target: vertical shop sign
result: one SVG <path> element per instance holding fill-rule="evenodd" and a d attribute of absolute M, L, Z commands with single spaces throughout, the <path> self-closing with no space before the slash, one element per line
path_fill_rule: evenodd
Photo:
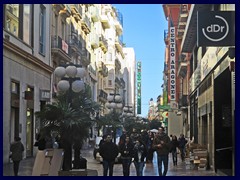
<path fill-rule="evenodd" d="M 141 114 L 141 63 L 139 60 L 137 63 L 137 114 Z"/>
<path fill-rule="evenodd" d="M 175 70 L 175 55 L 176 51 L 175 46 L 176 48 L 175 43 L 175 27 L 170 27 L 170 79 L 169 77 L 170 81 L 170 99 L 171 101 L 175 101 L 176 99 L 176 79 L 175 75 L 176 77 Z"/>

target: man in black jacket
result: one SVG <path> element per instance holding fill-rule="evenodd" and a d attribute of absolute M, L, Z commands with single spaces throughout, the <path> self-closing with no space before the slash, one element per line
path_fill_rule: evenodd
<path fill-rule="evenodd" d="M 164 128 L 160 126 L 158 134 L 155 135 L 153 143 L 153 147 L 156 149 L 158 161 L 158 168 L 159 176 L 166 176 L 168 169 L 168 156 L 171 146 L 170 137 L 165 133 L 164 132 Z M 164 166 L 164 170 L 162 173 L 162 162 Z"/>
<path fill-rule="evenodd" d="M 103 176 L 107 176 L 108 172 L 108 168 L 109 170 L 109 176 L 112 176 L 113 174 L 113 168 L 115 160 L 115 159 L 118 155 L 119 152 L 118 149 L 117 145 L 114 143 L 113 143 L 110 135 L 107 135 L 106 140 L 106 142 L 102 145 L 100 146 L 100 150 L 99 150 L 101 157 L 102 155 L 103 161 Z"/>

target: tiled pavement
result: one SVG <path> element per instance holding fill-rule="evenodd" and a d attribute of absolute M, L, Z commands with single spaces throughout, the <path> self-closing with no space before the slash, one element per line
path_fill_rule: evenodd
<path fill-rule="evenodd" d="M 217 175 L 214 171 L 208 170 L 209 171 L 203 170 L 196 170 L 190 169 L 186 166 L 185 162 L 181 162 L 179 158 L 178 164 L 177 166 L 173 166 L 172 159 L 170 155 L 169 157 L 169 166 L 167 176 L 217 176 Z M 87 168 L 97 170 L 99 176 L 102 176 L 103 172 L 102 164 L 101 164 L 93 158 L 92 151 L 92 149 L 88 149 L 86 150 L 81 150 L 82 154 L 81 155 L 87 159 Z M 32 170 L 34 163 L 34 158 L 28 158 L 21 161 L 20 166 L 19 172 L 19 176 L 31 176 Z M 158 176 L 156 155 L 155 153 L 153 163 L 149 163 L 145 165 L 144 172 L 143 176 Z M 13 172 L 12 163 L 8 163 L 10 164 L 5 164 L 3 167 L 3 176 L 13 176 Z M 116 176 L 122 176 L 122 165 L 120 164 L 115 164 L 114 167 L 114 171 L 113 175 Z M 132 162 L 130 169 L 130 176 L 136 176 L 136 173 L 134 165 Z"/>

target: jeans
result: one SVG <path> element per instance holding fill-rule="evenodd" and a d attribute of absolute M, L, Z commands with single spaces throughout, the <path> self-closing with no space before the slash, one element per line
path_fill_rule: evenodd
<path fill-rule="evenodd" d="M 108 172 L 108 168 L 109 170 L 109 176 L 113 176 L 113 172 L 114 160 L 113 161 L 109 161 L 103 160 L 103 176 L 107 176 Z"/>
<path fill-rule="evenodd" d="M 159 176 L 166 176 L 168 169 L 168 155 L 161 155 L 159 156 L 158 154 L 158 168 Z M 164 169 L 163 173 L 162 171 L 162 164 L 163 162 Z"/>
<path fill-rule="evenodd" d="M 122 158 L 122 162 L 123 172 L 123 176 L 129 176 L 130 172 L 129 169 L 130 171 L 131 159 L 132 158 Z"/>
<path fill-rule="evenodd" d="M 135 169 L 136 167 L 136 172 L 137 176 L 143 176 L 143 170 L 145 163 L 146 162 L 140 162 L 134 161 Z"/>
<path fill-rule="evenodd" d="M 177 150 L 172 150 L 172 156 L 173 164 L 176 165 L 177 165 Z"/>
<path fill-rule="evenodd" d="M 181 156 L 182 161 L 186 160 L 185 159 L 185 146 L 180 148 L 179 147 Z"/>

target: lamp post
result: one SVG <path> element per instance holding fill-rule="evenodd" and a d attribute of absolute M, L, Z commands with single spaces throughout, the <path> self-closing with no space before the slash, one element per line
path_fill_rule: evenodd
<path fill-rule="evenodd" d="M 75 92 L 79 92 L 83 90 L 84 90 L 84 82 L 81 80 L 86 74 L 85 68 L 81 67 L 80 65 L 70 64 L 65 64 L 67 65 L 62 65 L 56 68 L 54 72 L 55 76 L 61 78 L 57 85 L 57 89 L 61 92 L 66 92 L 68 91 L 67 97 L 67 101 L 70 105 L 71 107 L 72 99 L 72 93 Z M 72 142 L 66 139 L 68 138 L 66 137 L 62 137 L 63 139 L 64 158 L 63 161 L 63 170 L 67 171 L 72 169 Z M 67 137 L 67 133 L 68 132 L 64 132 Z"/>
<path fill-rule="evenodd" d="M 107 98 L 108 102 L 106 103 L 106 107 L 112 110 L 114 119 L 112 120 L 116 121 L 115 117 L 116 118 L 120 118 L 118 117 L 116 117 L 116 111 L 117 109 L 121 109 L 123 105 L 122 102 L 122 96 L 121 98 L 120 94 L 116 93 L 116 89 L 114 93 L 110 93 L 108 97 Z M 113 131 L 114 135 L 113 133 L 114 139 L 114 143 L 116 143 L 116 129 L 114 126 L 114 133 Z"/>
<path fill-rule="evenodd" d="M 123 111 L 123 116 L 128 117 L 133 117 L 134 115 L 132 106 L 124 106 Z"/>

